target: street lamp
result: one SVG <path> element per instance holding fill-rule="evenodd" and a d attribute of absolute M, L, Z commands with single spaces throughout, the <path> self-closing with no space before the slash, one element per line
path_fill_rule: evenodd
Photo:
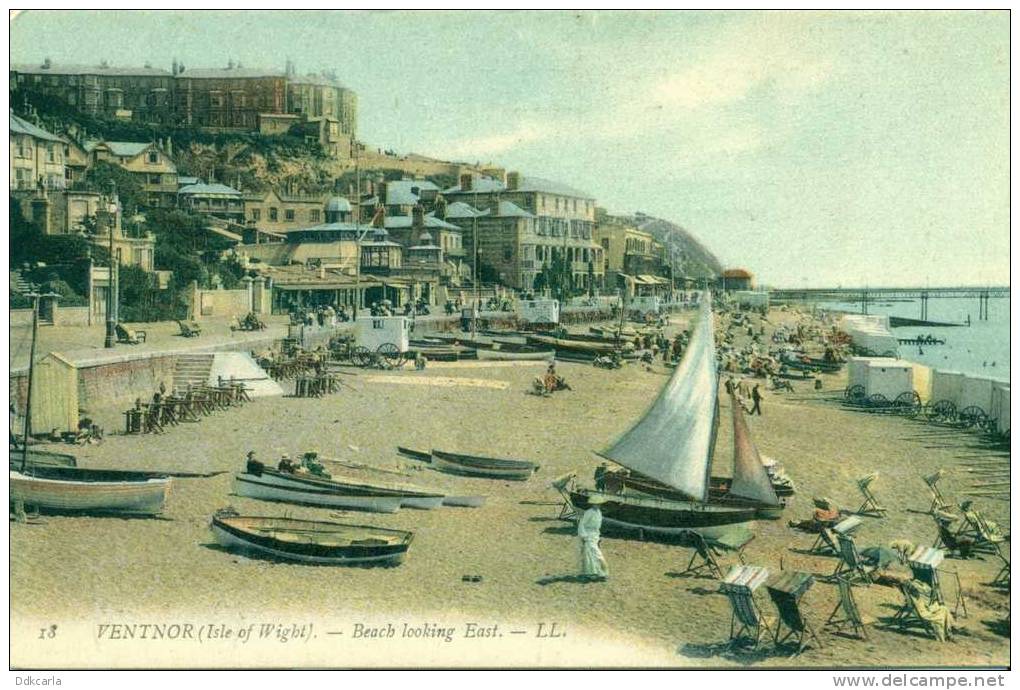
<path fill-rule="evenodd" d="M 115 260 L 113 231 L 117 212 L 115 182 L 110 182 L 111 194 L 107 209 L 108 217 L 107 228 L 109 236 L 109 264 L 106 315 L 106 333 L 104 347 L 112 349 L 115 345 L 116 337 L 115 333 L 116 323 L 114 311 L 115 298 L 114 267 Z"/>

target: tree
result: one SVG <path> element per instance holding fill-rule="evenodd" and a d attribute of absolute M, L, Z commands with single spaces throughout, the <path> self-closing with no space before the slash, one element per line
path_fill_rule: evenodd
<path fill-rule="evenodd" d="M 135 210 L 146 205 L 147 201 L 144 196 L 141 185 L 136 176 L 117 165 L 104 161 L 97 161 L 87 174 L 86 181 L 102 192 L 108 192 L 114 185 L 123 210 Z"/>

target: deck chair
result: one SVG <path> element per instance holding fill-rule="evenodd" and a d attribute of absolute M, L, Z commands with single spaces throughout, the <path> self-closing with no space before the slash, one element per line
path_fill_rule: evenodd
<path fill-rule="evenodd" d="M 571 501 L 570 493 L 574 486 L 576 481 L 576 472 L 572 471 L 558 477 L 549 483 L 549 487 L 554 489 L 560 494 L 564 502 L 556 519 L 569 521 L 576 517 L 577 513 Z"/>
<path fill-rule="evenodd" d="M 991 528 L 987 521 L 979 511 L 970 509 L 970 502 L 968 501 L 960 504 L 963 521 L 956 534 L 958 537 L 969 538 L 973 540 L 972 550 L 995 555 L 1001 555 L 1000 545 L 1007 540 L 1007 536 L 995 529 Z"/>
<path fill-rule="evenodd" d="M 864 497 L 864 501 L 861 505 L 855 512 L 859 515 L 864 515 L 872 517 L 885 517 L 887 510 L 880 504 L 870 488 L 873 481 L 878 477 L 878 473 L 872 473 L 858 480 L 857 485 L 859 490 Z"/>
<path fill-rule="evenodd" d="M 974 541 L 971 537 L 961 536 L 952 530 L 951 523 L 957 517 L 944 512 L 934 512 L 933 516 L 938 534 L 932 547 L 944 549 L 949 556 L 955 555 L 963 559 L 971 558 L 974 548 Z"/>
<path fill-rule="evenodd" d="M 774 643 L 777 647 L 792 637 L 797 645 L 794 655 L 802 653 L 812 638 L 819 649 L 823 645 L 800 609 L 800 600 L 815 581 L 810 574 L 796 571 L 789 571 L 767 586 L 768 593 L 777 609 L 779 616 L 775 625 Z M 782 634 L 785 625 L 786 633 Z"/>
<path fill-rule="evenodd" d="M 931 596 L 929 603 L 937 602 L 942 604 L 946 601 L 943 592 L 942 581 L 947 578 L 955 580 L 955 605 L 953 611 L 954 616 L 958 615 L 961 607 L 965 618 L 968 612 L 960 581 L 958 571 L 941 567 L 945 557 L 945 550 L 930 547 L 918 546 L 907 557 L 906 561 L 912 572 L 913 579 L 923 582 L 930 588 Z"/>
<path fill-rule="evenodd" d="M 935 623 L 922 615 L 921 608 L 927 596 L 925 595 L 926 585 L 915 580 L 911 580 L 899 583 L 899 588 L 903 597 L 903 602 L 899 610 L 890 620 L 890 626 L 905 631 L 920 629 L 926 632 L 939 641 L 944 641 L 944 636 Z"/>
<path fill-rule="evenodd" d="M 743 550 L 754 538 L 754 534 L 747 528 L 736 526 L 715 537 L 706 537 L 699 532 L 691 531 L 684 532 L 683 537 L 685 544 L 690 546 L 693 550 L 692 556 L 685 570 L 678 574 L 682 576 L 695 575 L 707 570 L 715 578 L 723 579 L 723 572 L 717 557 L 724 551 L 734 552 L 740 564 L 744 565 Z"/>
<path fill-rule="evenodd" d="M 180 335 L 184 337 L 198 337 L 201 333 L 201 328 L 195 322 L 188 323 L 178 320 L 178 323 L 180 331 Z"/>
<path fill-rule="evenodd" d="M 853 583 L 859 582 L 867 586 L 873 582 L 873 574 L 876 568 L 864 562 L 857 548 L 856 542 L 850 533 L 836 533 L 839 549 L 840 561 L 830 578 L 834 580 L 841 575 Z"/>
<path fill-rule="evenodd" d="M 1010 562 L 999 551 L 998 555 L 1003 564 L 997 574 L 990 583 L 994 586 L 1005 587 L 1010 587 Z"/>
<path fill-rule="evenodd" d="M 845 629 L 850 629 L 855 636 L 867 640 L 868 638 L 866 627 L 869 622 L 861 614 L 854 597 L 852 583 L 846 577 L 838 576 L 834 579 L 838 587 L 839 601 L 822 628 L 832 628 L 837 633 L 841 633 Z"/>
<path fill-rule="evenodd" d="M 732 568 L 720 585 L 720 591 L 726 595 L 731 605 L 730 647 L 735 646 L 743 640 L 750 640 L 752 648 L 757 648 L 764 632 L 771 636 L 774 619 L 763 614 L 754 598 L 754 591 L 769 577 L 767 567 L 740 565 Z"/>
<path fill-rule="evenodd" d="M 118 343 L 131 344 L 139 344 L 146 341 L 146 331 L 142 330 L 133 330 L 125 328 L 122 324 L 116 324 L 115 329 Z"/>
<path fill-rule="evenodd" d="M 839 556 L 839 548 L 837 544 L 835 535 L 829 527 L 821 526 L 818 535 L 808 552 L 815 555 Z"/>
<path fill-rule="evenodd" d="M 928 512 L 932 514 L 939 512 L 944 512 L 948 510 L 949 506 L 938 486 L 938 483 L 945 474 L 945 470 L 941 468 L 934 473 L 923 477 L 924 481 L 932 495 L 932 500 Z"/>

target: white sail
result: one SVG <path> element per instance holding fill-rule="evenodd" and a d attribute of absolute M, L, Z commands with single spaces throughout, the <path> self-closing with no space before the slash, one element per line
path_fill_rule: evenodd
<path fill-rule="evenodd" d="M 758 451 L 750 436 L 742 408 L 733 393 L 730 398 L 733 422 L 734 466 L 732 484 L 729 491 L 730 495 L 752 500 L 771 506 L 778 506 L 781 502 L 776 494 Z"/>
<path fill-rule="evenodd" d="M 671 378 L 652 405 L 637 423 L 600 454 L 632 470 L 662 482 L 697 501 L 707 500 L 710 461 L 714 445 L 718 387 L 711 298 L 706 294 L 702 302 L 695 329 L 687 350 Z"/>

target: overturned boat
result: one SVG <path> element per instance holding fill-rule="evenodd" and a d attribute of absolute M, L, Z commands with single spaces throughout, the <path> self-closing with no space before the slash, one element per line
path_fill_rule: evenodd
<path fill-rule="evenodd" d="M 430 461 L 435 468 L 457 474 L 498 479 L 504 479 L 522 481 L 529 479 L 539 469 L 538 465 L 532 462 L 523 460 L 496 458 L 455 453 L 432 449 Z"/>
<path fill-rule="evenodd" d="M 648 479 L 653 480 L 670 492 L 667 496 L 654 496 L 639 492 L 627 493 L 574 489 L 567 495 L 575 510 L 586 510 L 590 498 L 597 494 L 603 497 L 603 524 L 612 529 L 641 535 L 674 536 L 692 530 L 707 533 L 724 526 L 753 520 L 758 516 L 782 507 L 749 437 L 743 418 L 734 410 L 735 477 L 725 497 L 710 497 L 710 469 L 718 428 L 718 380 L 710 299 L 705 299 L 688 349 L 668 382 L 646 413 L 608 448 L 599 454 Z"/>
<path fill-rule="evenodd" d="M 411 532 L 374 527 L 286 518 L 241 516 L 216 514 L 212 519 L 210 527 L 217 541 L 226 548 L 273 559 L 325 565 L 396 565 L 404 559 L 413 538 Z"/>

